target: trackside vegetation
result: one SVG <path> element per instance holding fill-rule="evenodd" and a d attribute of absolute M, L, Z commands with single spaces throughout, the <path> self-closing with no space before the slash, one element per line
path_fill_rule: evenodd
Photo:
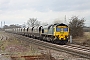
<path fill-rule="evenodd" d="M 84 29 L 83 31 L 85 19 L 83 18 L 80 19 L 76 16 L 72 16 L 74 17 L 71 17 L 69 24 L 70 30 L 70 36 L 71 34 L 74 38 L 77 37 L 82 37 L 84 34 Z"/>

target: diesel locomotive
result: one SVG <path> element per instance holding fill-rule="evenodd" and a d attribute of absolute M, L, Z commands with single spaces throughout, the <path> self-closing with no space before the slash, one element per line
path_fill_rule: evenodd
<path fill-rule="evenodd" d="M 65 24 L 62 23 L 58 24 L 54 24 L 47 26 L 43 26 L 28 28 L 17 28 L 9 29 L 5 29 L 5 31 L 6 31 L 18 34 L 26 36 L 33 38 L 34 38 L 45 41 L 53 43 L 62 44 L 66 44 L 68 42 L 69 32 L 69 27 Z"/>

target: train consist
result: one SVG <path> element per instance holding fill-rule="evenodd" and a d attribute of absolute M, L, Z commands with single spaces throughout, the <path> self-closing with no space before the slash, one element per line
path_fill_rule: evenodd
<path fill-rule="evenodd" d="M 68 42 L 69 32 L 69 28 L 66 24 L 60 23 L 62 24 L 55 24 L 47 26 L 34 27 L 30 28 L 17 28 L 9 29 L 5 29 L 6 32 L 11 32 L 17 34 L 23 35 L 26 36 L 37 39 L 49 42 L 60 44 L 66 44 Z"/>

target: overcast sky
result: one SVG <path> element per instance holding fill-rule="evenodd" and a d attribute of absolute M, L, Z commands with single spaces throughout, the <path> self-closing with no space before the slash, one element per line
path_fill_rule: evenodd
<path fill-rule="evenodd" d="M 45 22 L 50 23 L 54 21 L 56 19 L 58 19 L 62 21 L 63 23 L 65 19 L 65 14 L 66 16 L 67 23 L 71 17 L 74 16 L 78 16 L 80 18 L 85 18 L 86 22 L 85 22 L 86 24 L 84 25 L 90 26 L 90 0 L 0 0 L 0 21 L 4 22 L 4 20 L 6 24 L 23 24 L 24 22 L 26 23 L 29 18 L 37 18 L 37 20 L 41 21 L 41 23 Z"/>

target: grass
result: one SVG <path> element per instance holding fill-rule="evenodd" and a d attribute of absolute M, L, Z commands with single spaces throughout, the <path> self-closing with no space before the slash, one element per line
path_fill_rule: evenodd
<path fill-rule="evenodd" d="M 90 32 L 85 32 L 84 34 L 88 40 L 89 38 L 90 40 Z"/>
<path fill-rule="evenodd" d="M 0 40 L 0 50 L 3 50 L 1 51 L 3 52 L 0 51 L 0 53 L 4 55 L 8 55 L 10 57 L 15 57 L 28 56 L 35 56 L 42 55 L 43 56 L 42 52 L 39 51 L 41 50 L 37 48 L 39 47 L 33 44 L 28 43 L 26 40 L 25 41 L 23 36 L 21 41 L 19 38 L 21 38 L 21 37 L 17 37 L 17 38 L 13 35 L 12 34 L 8 34 L 4 32 L 0 32 L 0 36 L 4 35 L 3 36 L 4 39 L 7 35 L 9 38 L 5 40 L 6 39 Z M 45 58 L 49 58 L 47 57 L 51 54 L 46 55 L 48 56 L 44 55 L 47 56 Z M 20 60 L 19 58 L 18 60 Z M 48 60 L 50 59 L 46 59 Z"/>
<path fill-rule="evenodd" d="M 11 53 L 9 54 L 13 54 L 24 55 L 40 55 L 42 53 L 39 53 L 37 47 L 31 44 L 31 45 L 26 46 L 23 44 L 28 44 L 23 41 L 21 43 L 21 41 L 14 38 L 13 37 L 13 41 L 12 39 L 10 40 L 0 40 L 0 48 L 3 52 L 7 52 L 6 51 Z M 12 50 L 17 49 L 14 51 Z M 24 49 L 24 50 L 23 51 L 23 49 Z"/>
<path fill-rule="evenodd" d="M 86 39 L 84 43 L 90 46 L 90 32 L 86 32 L 84 33 L 86 38 Z"/>
<path fill-rule="evenodd" d="M 83 45 L 89 45 L 90 47 L 90 32 L 84 32 L 84 36 L 82 37 L 78 37 L 73 39 L 73 42 Z"/>

